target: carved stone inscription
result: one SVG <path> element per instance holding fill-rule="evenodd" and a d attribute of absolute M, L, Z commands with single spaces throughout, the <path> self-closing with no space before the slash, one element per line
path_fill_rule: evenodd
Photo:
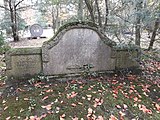
<path fill-rule="evenodd" d="M 33 68 L 35 68 L 36 63 L 37 65 L 37 60 L 36 62 L 33 58 L 29 57 L 31 58 L 27 57 L 24 61 L 24 59 L 20 59 L 16 64 L 16 65 L 19 69 L 26 70 Z"/>
<path fill-rule="evenodd" d="M 33 75 L 37 73 L 41 72 L 41 59 L 40 55 L 21 55 L 17 56 L 13 56 L 11 57 L 12 61 L 12 68 L 11 72 L 17 76 Z"/>

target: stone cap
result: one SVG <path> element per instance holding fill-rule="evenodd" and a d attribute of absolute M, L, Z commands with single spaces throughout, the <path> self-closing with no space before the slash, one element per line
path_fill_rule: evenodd
<path fill-rule="evenodd" d="M 41 56 L 42 51 L 41 47 L 33 47 L 31 48 L 12 48 L 8 51 L 7 51 L 5 55 L 6 69 L 9 70 L 7 69 L 12 69 L 11 60 L 11 56 L 20 55 L 33 55 L 40 54 Z"/>
<path fill-rule="evenodd" d="M 6 55 L 25 55 L 30 54 L 28 55 L 33 54 L 38 54 L 42 53 L 41 47 L 32 47 L 30 48 L 12 48 L 6 52 Z"/>

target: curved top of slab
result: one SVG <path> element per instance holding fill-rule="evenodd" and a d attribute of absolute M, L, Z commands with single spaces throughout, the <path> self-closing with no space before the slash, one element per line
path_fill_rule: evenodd
<path fill-rule="evenodd" d="M 44 42 L 42 48 L 44 47 L 50 49 L 59 43 L 60 38 L 68 31 L 72 29 L 90 29 L 96 32 L 99 36 L 102 41 L 107 45 L 111 47 L 115 46 L 116 44 L 116 43 L 108 38 L 104 33 L 100 27 L 98 27 L 98 25 L 92 22 L 88 22 L 85 21 L 81 22 L 74 22 L 68 23 L 60 27 L 56 34 L 49 40 Z"/>

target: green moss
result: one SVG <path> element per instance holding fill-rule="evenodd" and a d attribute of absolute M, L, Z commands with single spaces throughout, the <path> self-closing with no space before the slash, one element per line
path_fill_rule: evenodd
<path fill-rule="evenodd" d="M 33 48 L 11 48 L 9 51 L 8 50 L 6 54 L 13 55 L 25 55 L 30 54 L 30 55 L 34 54 L 38 54 L 42 53 L 42 51 L 40 47 L 37 47 Z"/>
<path fill-rule="evenodd" d="M 5 53 L 11 49 L 11 47 L 7 44 L 3 44 L 5 45 L 0 46 L 0 55 Z"/>

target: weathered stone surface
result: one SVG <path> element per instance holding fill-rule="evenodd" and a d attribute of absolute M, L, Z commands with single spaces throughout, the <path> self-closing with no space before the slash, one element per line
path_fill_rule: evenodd
<path fill-rule="evenodd" d="M 20 48 L 16 49 L 13 49 L 9 51 L 6 55 L 6 74 L 8 77 L 21 78 L 28 78 L 41 72 L 42 70 L 41 52 L 41 48 Z"/>
<path fill-rule="evenodd" d="M 129 68 L 138 67 L 139 65 L 138 60 L 137 62 L 138 55 L 138 51 L 136 50 L 128 51 L 130 50 L 117 50 L 116 53 L 116 69 Z"/>
<path fill-rule="evenodd" d="M 51 40 L 47 43 L 45 43 L 42 47 L 43 72 L 47 75 L 72 73 L 79 72 L 81 70 L 77 71 L 78 67 L 82 67 L 84 65 L 89 64 L 93 65 L 93 69 L 90 70 L 94 71 L 113 70 L 115 69 L 115 58 L 112 58 L 111 55 L 112 48 L 104 43 L 101 39 L 101 38 L 97 32 L 91 29 L 87 28 L 83 28 L 79 27 L 81 28 L 73 28 L 64 33 L 62 36 L 58 37 L 59 39 L 51 41 Z M 73 68 L 72 70 L 67 68 Z M 54 41 L 55 43 L 52 42 Z"/>
<path fill-rule="evenodd" d="M 31 37 L 40 37 L 43 33 L 43 27 L 42 29 L 41 25 L 37 24 L 33 24 L 30 28 Z"/>

